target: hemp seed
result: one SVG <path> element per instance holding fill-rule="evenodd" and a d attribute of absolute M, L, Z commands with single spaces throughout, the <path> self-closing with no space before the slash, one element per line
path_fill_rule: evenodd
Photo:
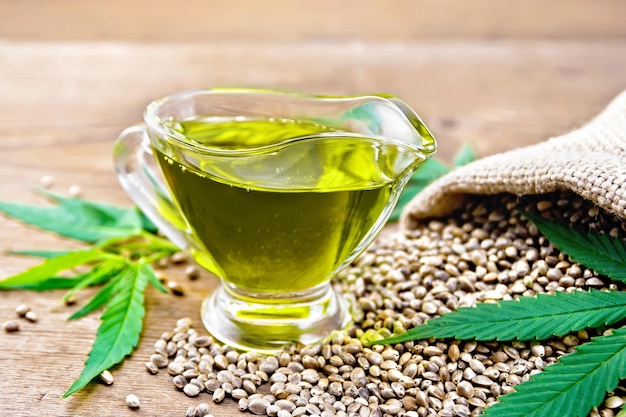
<path fill-rule="evenodd" d="M 80 186 L 75 184 L 73 185 L 71 185 L 68 190 L 69 195 L 73 197 L 78 197 L 82 194 L 82 190 Z"/>
<path fill-rule="evenodd" d="M 168 371 L 181 390 L 189 384 L 213 394 L 215 404 L 228 399 L 236 402 L 240 410 L 271 417 L 296 417 L 304 415 L 349 417 L 376 417 L 402 415 L 409 417 L 432 415 L 443 417 L 479 415 L 501 395 L 514 391 L 515 387 L 578 346 L 602 333 L 592 329 L 544 341 L 500 343 L 470 341 L 445 343 L 437 340 L 423 340 L 388 346 L 368 346 L 366 342 L 402 332 L 448 311 L 478 303 L 575 289 L 624 290 L 621 284 L 611 282 L 564 256 L 538 232 L 537 228 L 520 215 L 520 211 L 537 212 L 539 207 L 545 216 L 579 222 L 622 239 L 626 238 L 626 226 L 616 227 L 614 219 L 601 209 L 596 209 L 579 197 L 563 192 L 533 197 L 498 196 L 469 199 L 469 208 L 444 220 L 428 221 L 378 241 L 351 265 L 336 276 L 333 284 L 352 301 L 354 326 L 346 331 L 335 332 L 322 344 L 311 346 L 292 346 L 275 355 L 239 353 L 192 328 L 190 320 L 178 322 L 173 332 L 167 332 L 155 346 L 155 353 L 166 358 Z M 609 416 L 624 403 L 621 389 L 615 393 L 610 393 L 594 415 Z"/>
<path fill-rule="evenodd" d="M 184 288 L 177 282 L 168 280 L 166 285 L 169 291 L 174 295 L 179 296 L 183 296 L 185 293 Z"/>
<path fill-rule="evenodd" d="M 15 310 L 17 316 L 21 318 L 23 318 L 25 317 L 27 313 L 31 311 L 31 309 L 28 305 L 24 304 L 21 304 L 17 306 Z"/>
<path fill-rule="evenodd" d="M 126 403 L 129 408 L 134 409 L 139 409 L 140 407 L 140 402 L 139 398 L 135 395 L 134 394 L 130 394 L 126 396 Z"/>
<path fill-rule="evenodd" d="M 199 278 L 200 273 L 197 267 L 193 266 L 188 266 L 185 270 L 185 274 L 188 278 L 190 280 L 195 280 Z"/>
<path fill-rule="evenodd" d="M 111 385 L 114 383 L 114 379 L 111 373 L 107 370 L 106 370 L 101 373 L 100 372 L 99 378 L 103 383 L 107 385 Z"/>
<path fill-rule="evenodd" d="M 197 408 L 196 406 L 196 411 L 197 417 L 204 417 L 209 415 L 210 413 L 210 408 L 208 404 L 203 402 L 203 403 L 198 404 Z"/>
<path fill-rule="evenodd" d="M 217 388 L 213 394 L 213 400 L 215 403 L 219 403 L 223 401 L 225 397 L 225 390 L 221 388 Z"/>
<path fill-rule="evenodd" d="M 198 396 L 200 392 L 200 388 L 196 385 L 191 383 L 187 383 L 183 388 L 183 391 L 186 395 L 190 397 L 194 397 Z"/>
<path fill-rule="evenodd" d="M 189 260 L 188 259 L 187 255 L 183 252 L 177 252 L 172 255 L 169 259 L 172 264 L 180 264 L 185 263 Z"/>
<path fill-rule="evenodd" d="M 152 362 L 150 361 L 145 363 L 146 368 L 149 373 L 153 375 L 157 374 L 159 371 L 158 367 Z"/>
<path fill-rule="evenodd" d="M 33 323 L 38 321 L 38 319 L 36 313 L 31 310 L 31 311 L 26 312 L 24 316 L 25 319 Z"/>
<path fill-rule="evenodd" d="M 251 399 L 248 405 L 248 409 L 253 413 L 258 415 L 265 414 L 266 409 L 272 404 L 267 400 L 262 398 L 258 399 L 256 398 L 252 400 Z"/>
<path fill-rule="evenodd" d="M 5 332 L 10 333 L 19 331 L 20 326 L 18 322 L 14 320 L 9 320 L 3 324 L 3 328 Z"/>
<path fill-rule="evenodd" d="M 48 175 L 44 175 L 40 178 L 39 182 L 41 186 L 45 189 L 49 189 L 53 184 L 54 183 L 54 179 L 52 176 Z"/>

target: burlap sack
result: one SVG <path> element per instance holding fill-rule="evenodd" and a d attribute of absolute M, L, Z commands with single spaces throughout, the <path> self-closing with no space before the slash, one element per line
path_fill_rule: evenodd
<path fill-rule="evenodd" d="M 562 190 L 571 190 L 621 218 L 626 220 L 626 90 L 610 103 L 608 107 L 590 122 L 581 128 L 538 144 L 483 158 L 453 171 L 429 185 L 406 206 L 401 216 L 401 226 L 406 229 L 413 229 L 417 219 L 444 216 L 464 206 L 467 196 L 471 194 L 487 194 L 510 193 L 518 195 L 538 194 Z"/>

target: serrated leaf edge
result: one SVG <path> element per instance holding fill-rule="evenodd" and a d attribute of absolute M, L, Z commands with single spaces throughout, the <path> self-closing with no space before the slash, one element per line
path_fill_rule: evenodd
<path fill-rule="evenodd" d="M 560 225 L 552 222 L 539 215 L 523 211 L 522 215 L 532 222 L 544 236 L 562 252 L 566 254 L 572 259 L 599 273 L 612 279 L 626 282 L 626 241 L 603 234 L 596 234 L 591 232 L 585 233 L 579 231 L 574 228 Z"/>
<path fill-rule="evenodd" d="M 500 301 L 496 304 L 481 303 L 473 307 L 463 307 L 457 310 L 429 320 L 424 324 L 414 328 L 400 335 L 374 342 L 374 344 L 389 344 L 429 338 L 448 338 L 486 340 L 516 340 L 544 339 L 553 336 L 559 336 L 586 328 L 613 324 L 626 317 L 626 293 L 619 291 L 602 291 L 592 289 L 588 292 L 578 291 L 572 293 L 560 292 L 553 294 L 539 294 L 535 297 L 521 297 L 517 300 Z M 529 313 L 534 314 L 522 316 L 521 313 Z"/>
<path fill-rule="evenodd" d="M 0 281 L 0 289 L 13 289 L 18 288 L 23 285 L 31 285 L 43 281 L 52 277 L 58 273 L 79 266 L 102 260 L 109 259 L 117 255 L 108 254 L 98 250 L 92 249 L 85 250 L 78 250 L 47 259 L 41 263 L 17 274 L 4 279 Z"/>
<path fill-rule="evenodd" d="M 548 366 L 540 373 L 533 375 L 530 380 L 515 387 L 515 392 L 499 397 L 499 402 L 485 409 L 484 417 L 542 417 L 548 415 L 565 415 L 573 417 L 586 416 L 593 406 L 599 404 L 606 392 L 613 390 L 622 378 L 626 378 L 626 329 L 620 328 L 609 335 L 597 337 L 591 341 L 577 347 L 575 351 L 560 358 L 559 362 Z M 542 396 L 550 397 L 550 401 L 537 401 Z M 559 383 L 572 389 L 563 389 Z M 546 404 L 552 404 L 547 409 Z"/>
<path fill-rule="evenodd" d="M 143 303 L 145 286 L 149 280 L 144 270 L 145 265 L 139 264 L 133 264 L 126 271 L 132 281 L 132 285 L 120 285 L 120 291 L 108 304 L 101 318 L 101 323 L 84 368 L 79 376 L 65 393 L 62 398 L 67 397 L 86 386 L 94 377 L 98 376 L 101 372 L 122 361 L 126 355 L 130 354 L 137 345 L 142 328 L 143 319 L 145 312 Z M 103 340 L 111 329 L 115 329 L 116 323 L 109 323 L 117 315 L 121 315 L 121 324 L 115 334 L 112 342 Z M 125 324 L 132 326 L 131 337 L 123 337 Z M 96 354 L 105 356 L 96 358 Z M 133 309 L 138 311 L 132 313 Z"/>

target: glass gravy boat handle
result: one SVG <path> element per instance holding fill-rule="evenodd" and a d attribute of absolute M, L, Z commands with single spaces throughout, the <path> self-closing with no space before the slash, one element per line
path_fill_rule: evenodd
<path fill-rule="evenodd" d="M 140 124 L 125 129 L 119 136 L 114 145 L 113 156 L 116 173 L 123 188 L 133 200 L 167 238 L 183 250 L 188 249 L 190 243 L 185 232 L 187 228 L 186 223 L 172 199 L 165 185 L 155 161 L 146 133 L 145 125 Z"/>

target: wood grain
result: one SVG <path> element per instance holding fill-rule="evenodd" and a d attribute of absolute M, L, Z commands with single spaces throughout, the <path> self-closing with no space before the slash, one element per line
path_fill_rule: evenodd
<path fill-rule="evenodd" d="M 128 206 L 130 202 L 116 181 L 110 154 L 114 138 L 126 127 L 141 120 L 142 108 L 151 100 L 173 91 L 216 86 L 252 86 L 335 94 L 386 92 L 400 96 L 419 112 L 440 141 L 438 157 L 449 162 L 461 144 L 472 143 L 480 157 L 537 142 L 583 124 L 626 86 L 626 3 L 616 0 L 589 1 L 537 0 L 515 3 L 486 0 L 467 2 L 445 0 L 332 2 L 328 0 L 288 2 L 240 2 L 239 9 L 221 1 L 180 3 L 175 14 L 167 2 L 55 1 L 0 1 L 0 200 L 47 204 L 32 191 L 44 174 L 54 177 L 53 190 L 64 193 L 73 184 L 80 184 L 87 198 Z M 209 399 L 207 394 L 192 400 L 176 390 L 165 373 L 152 377 L 143 368 L 160 333 L 172 329 L 177 318 L 189 316 L 199 323 L 199 305 L 218 282 L 206 273 L 197 282 L 186 281 L 179 266 L 162 272 L 184 283 L 188 294 L 182 298 L 148 291 L 145 325 L 140 345 L 131 357 L 113 370 L 116 382 L 110 387 L 95 383 L 71 398 L 62 400 L 62 394 L 80 372 L 99 323 L 96 315 L 71 323 L 66 319 L 76 307 L 58 306 L 61 293 L 0 292 L 0 323 L 13 318 L 15 306 L 27 302 L 41 317 L 35 324 L 22 321 L 19 333 L 0 333 L 3 364 L 0 368 L 0 416 L 48 415 L 53 416 L 183 416 L 187 407 Z M 0 216 L 0 250 L 75 248 L 79 244 L 47 234 Z M 0 279 L 34 265 L 37 260 L 1 255 Z M 214 416 L 239 416 L 234 401 L 212 406 Z M 140 410 L 130 411 L 123 400 L 132 391 L 143 401 Z"/>
<path fill-rule="evenodd" d="M 623 37 L 626 33 L 624 22 L 626 3 L 620 0 L 530 0 L 520 2 L 509 2 L 497 0 L 356 0 L 335 1 L 331 0 L 266 0 L 262 2 L 251 0 L 241 0 L 234 3 L 227 0 L 190 0 L 174 3 L 165 0 L 141 1 L 110 0 L 103 2 L 92 0 L 21 0 L 0 2 L 0 13 L 4 21 L 0 29 L 0 34 L 18 39 L 35 39 L 39 40 L 70 39 L 99 40 L 105 38 L 124 41 L 128 39 L 161 42 L 235 40 L 262 40 L 275 42 L 335 40 L 422 40 L 432 38 L 476 38 L 491 39 L 514 38 L 558 38 Z"/>
<path fill-rule="evenodd" d="M 49 44 L 26 42 L 2 42 L 0 93 L 5 97 L 0 103 L 0 131 L 3 135 L 0 149 L 10 151 L 21 165 L 35 162 L 29 153 L 33 147 L 52 146 L 49 168 L 68 166 L 57 154 L 66 152 L 60 146 L 79 147 L 99 142 L 107 147 L 124 127 L 140 121 L 143 107 L 151 100 L 174 91 L 213 86 L 251 86 L 336 94 L 386 92 L 400 96 L 418 111 L 440 140 L 440 157 L 447 160 L 464 143 L 473 143 L 481 155 L 492 154 L 518 145 L 540 141 L 578 125 L 598 111 L 626 85 L 626 76 L 620 69 L 626 65 L 626 43 L 618 40 L 586 41 L 532 41 L 465 42 L 373 43 L 338 45 L 331 43 L 298 43 L 283 45 L 268 43 L 229 43 L 224 45 L 91 43 L 68 42 Z M 93 161 L 76 158 L 76 168 L 92 166 Z M 97 161 L 97 168 L 107 170 L 108 158 Z M 31 75 L 32 68 L 37 68 L 37 76 Z"/>

